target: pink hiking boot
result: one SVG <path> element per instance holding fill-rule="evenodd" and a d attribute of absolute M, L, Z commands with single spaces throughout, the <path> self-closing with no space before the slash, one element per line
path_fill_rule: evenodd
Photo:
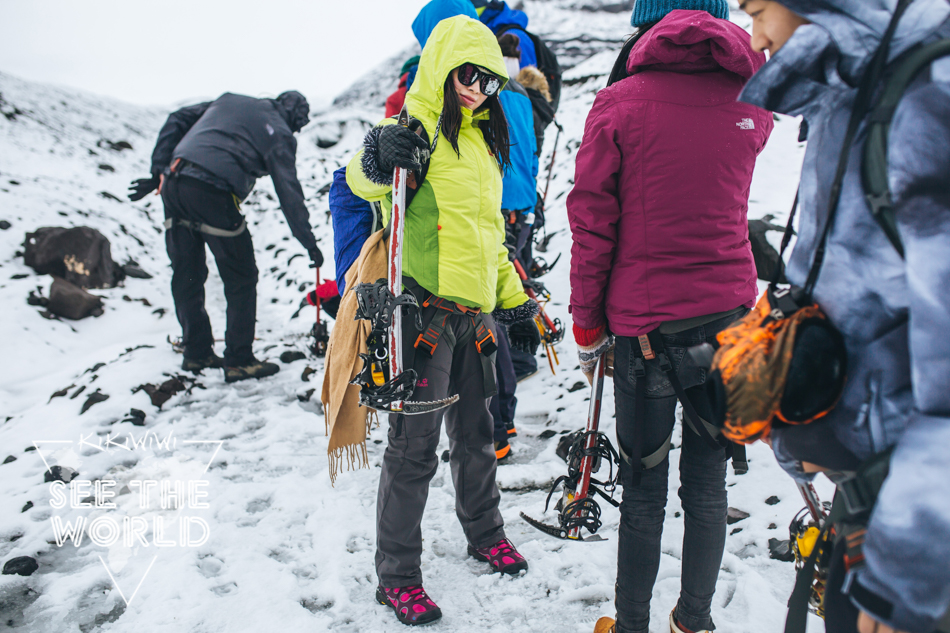
<path fill-rule="evenodd" d="M 471 556 L 481 561 L 488 562 L 494 570 L 506 574 L 517 575 L 523 570 L 528 570 L 528 564 L 523 556 L 519 554 L 509 540 L 505 538 L 488 547 L 482 548 L 475 548 L 469 544 L 468 552 Z"/>
<path fill-rule="evenodd" d="M 383 605 L 387 605 L 393 609 L 399 621 L 407 625 L 420 625 L 432 622 L 441 618 L 442 614 L 440 609 L 429 597 L 421 585 L 413 585 L 400 588 L 386 588 L 379 586 L 376 592 L 376 600 Z"/>

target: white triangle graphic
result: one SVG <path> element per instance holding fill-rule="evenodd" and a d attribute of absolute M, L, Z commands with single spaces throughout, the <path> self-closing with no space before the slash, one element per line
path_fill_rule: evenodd
<path fill-rule="evenodd" d="M 58 444 L 71 444 L 74 442 L 70 440 L 34 440 L 32 443 L 47 468 L 47 471 L 51 472 L 51 468 L 41 450 L 39 444 L 57 443 Z"/>
<path fill-rule="evenodd" d="M 210 466 L 224 442 L 224 440 L 184 440 L 182 444 L 218 444 L 207 464 L 202 472 L 202 476 L 207 472 Z"/>
<path fill-rule="evenodd" d="M 134 598 L 158 557 L 157 554 L 152 560 L 139 582 L 134 591 L 129 598 L 127 598 L 114 577 L 108 565 L 100 554 L 99 558 L 118 592 L 125 602 L 128 608 Z"/>

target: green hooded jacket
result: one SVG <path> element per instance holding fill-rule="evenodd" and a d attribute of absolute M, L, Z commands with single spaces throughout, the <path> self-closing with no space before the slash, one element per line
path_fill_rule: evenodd
<path fill-rule="evenodd" d="M 463 305 L 491 312 L 497 308 L 510 309 L 524 304 L 528 299 L 504 245 L 505 231 L 501 213 L 502 175 L 498 161 L 491 155 L 477 122 L 488 118 L 487 108 L 474 113 L 462 106 L 463 119 L 458 140 L 459 157 L 443 133 L 431 158 L 426 178 L 406 212 L 403 271 L 431 293 Z M 507 81 L 508 77 L 496 38 L 484 24 L 465 16 L 456 16 L 441 21 L 432 32 L 422 53 L 416 78 L 405 99 L 409 114 L 421 122 L 432 140 L 443 106 L 443 89 L 445 81 L 453 69 L 467 62 L 483 67 Z M 349 163 L 346 174 L 347 182 L 354 193 L 363 199 L 382 202 L 387 223 L 391 199 L 391 186 L 377 185 L 364 176 L 361 165 L 362 149 Z M 386 119 L 380 125 L 395 124 L 394 119 Z"/>

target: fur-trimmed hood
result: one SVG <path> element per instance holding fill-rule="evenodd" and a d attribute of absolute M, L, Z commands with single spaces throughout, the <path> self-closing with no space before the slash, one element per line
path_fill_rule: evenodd
<path fill-rule="evenodd" d="M 527 89 L 532 89 L 536 90 L 542 94 L 546 100 L 550 103 L 552 99 L 548 82 L 543 73 L 535 67 L 529 66 L 521 69 L 517 77 L 518 82 Z"/>

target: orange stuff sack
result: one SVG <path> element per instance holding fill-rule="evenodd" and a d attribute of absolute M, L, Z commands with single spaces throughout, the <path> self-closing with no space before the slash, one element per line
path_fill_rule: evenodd
<path fill-rule="evenodd" d="M 714 356 L 708 381 L 715 420 L 722 428 L 723 435 L 733 442 L 749 444 L 768 436 L 774 423 L 807 424 L 827 414 L 835 405 L 843 389 L 845 377 L 846 355 L 843 339 L 816 303 L 800 307 L 789 303 L 788 293 L 782 295 L 783 312 L 775 295 L 771 291 L 764 294 L 750 313 L 717 336 L 719 347 Z"/>

